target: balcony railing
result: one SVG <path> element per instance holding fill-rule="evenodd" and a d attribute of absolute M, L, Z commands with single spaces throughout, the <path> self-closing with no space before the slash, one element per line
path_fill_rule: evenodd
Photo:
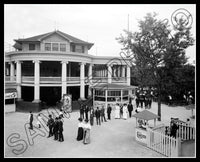
<path fill-rule="evenodd" d="M 91 81 L 88 77 L 85 77 L 85 81 L 84 79 L 85 84 L 96 83 L 106 83 L 108 82 L 108 78 L 106 77 L 92 77 Z M 62 82 L 62 78 L 60 77 L 40 77 L 40 83 L 56 83 L 61 84 Z M 80 77 L 66 77 L 67 84 L 80 84 Z M 125 83 L 127 82 L 127 78 L 125 77 L 112 77 L 112 83 Z M 22 83 L 34 83 L 34 76 L 22 76 Z M 11 76 L 6 76 L 5 79 L 6 82 L 16 82 L 16 78 L 15 75 L 11 81 Z"/>

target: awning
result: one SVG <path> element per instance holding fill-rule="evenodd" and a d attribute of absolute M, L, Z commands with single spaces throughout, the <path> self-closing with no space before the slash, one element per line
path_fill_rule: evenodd
<path fill-rule="evenodd" d="M 133 115 L 133 117 L 134 117 L 145 120 L 150 120 L 154 119 L 159 118 L 159 116 L 147 110 L 144 110 L 138 113 Z"/>
<path fill-rule="evenodd" d="M 116 90 L 121 90 L 124 89 L 122 90 L 126 89 L 126 90 L 138 88 L 135 86 L 129 86 L 124 84 L 120 84 L 108 83 L 103 83 L 105 84 L 100 84 L 90 87 L 96 89 L 100 89 L 104 90 L 102 89 Z"/>
<path fill-rule="evenodd" d="M 10 99 L 17 98 L 17 90 L 14 88 L 7 88 L 9 89 L 5 89 L 5 99 Z"/>

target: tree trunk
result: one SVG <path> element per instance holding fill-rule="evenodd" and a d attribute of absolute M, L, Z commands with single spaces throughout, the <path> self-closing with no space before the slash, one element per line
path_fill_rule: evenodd
<path fill-rule="evenodd" d="M 162 95 L 158 94 L 158 114 L 157 115 L 159 116 L 158 121 L 161 121 L 161 96 Z"/>

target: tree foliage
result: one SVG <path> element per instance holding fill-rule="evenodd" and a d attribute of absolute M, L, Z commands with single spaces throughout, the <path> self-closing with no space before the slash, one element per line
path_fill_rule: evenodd
<path fill-rule="evenodd" d="M 130 59 L 132 56 L 131 62 L 134 66 L 134 77 L 138 79 L 139 85 L 146 86 L 150 84 L 156 86 L 158 93 L 158 115 L 161 121 L 161 99 L 163 92 L 168 93 L 168 88 L 176 90 L 177 84 L 180 80 L 180 77 L 177 77 L 181 74 L 179 70 L 187 63 L 187 58 L 185 54 L 185 49 L 194 44 L 194 39 L 191 34 L 190 31 L 191 28 L 186 28 L 184 25 L 184 20 L 180 18 L 181 19 L 175 20 L 179 23 L 171 30 L 169 23 L 165 18 L 165 20 L 157 20 L 157 13 L 148 13 L 144 18 L 144 20 L 138 20 L 139 27 L 139 31 L 135 32 L 131 32 L 124 30 L 125 36 L 122 35 L 117 39 L 119 43 L 123 45 L 122 49 L 127 55 Z"/>

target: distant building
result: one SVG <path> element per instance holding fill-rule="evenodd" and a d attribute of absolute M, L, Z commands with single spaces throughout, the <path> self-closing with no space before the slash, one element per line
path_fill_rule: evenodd
<path fill-rule="evenodd" d="M 41 111 L 41 103 L 44 102 L 50 105 L 54 105 L 62 99 L 63 94 L 71 94 L 73 102 L 79 99 L 85 99 L 92 95 L 94 102 L 104 103 L 107 108 L 106 102 L 111 102 L 111 98 L 117 98 L 123 102 L 128 102 L 129 98 L 129 94 L 135 88 L 130 86 L 130 66 L 127 65 L 126 58 L 115 57 L 95 56 L 88 54 L 88 51 L 94 44 L 79 39 L 57 30 L 55 31 L 23 39 L 16 39 L 14 45 L 15 51 L 7 52 L 5 54 L 5 89 L 15 89 L 17 92 L 17 109 L 37 111 Z M 112 85 L 111 90 L 104 87 L 103 89 L 99 89 L 100 85 Z"/>

